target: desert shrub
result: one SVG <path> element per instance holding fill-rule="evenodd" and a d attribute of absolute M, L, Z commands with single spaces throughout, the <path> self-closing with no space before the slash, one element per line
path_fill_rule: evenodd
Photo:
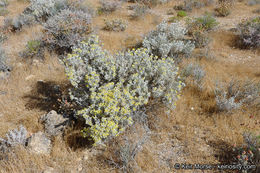
<path fill-rule="evenodd" d="M 260 136 L 256 136 L 251 133 L 247 133 L 249 132 L 243 134 L 244 143 L 246 143 L 243 146 L 239 147 L 233 148 L 233 150 L 237 155 L 236 159 L 235 157 L 236 163 L 241 164 L 244 168 L 245 169 L 241 171 L 244 173 L 248 173 L 259 172 L 260 168 L 259 166 L 260 162 L 260 149 L 259 151 L 260 145 Z M 251 165 L 254 165 L 254 167 L 247 167 Z M 251 169 L 248 169 L 249 168 Z"/>
<path fill-rule="evenodd" d="M 101 14 L 105 13 L 105 14 L 114 12 L 115 11 L 121 6 L 121 2 L 113 0 L 112 1 L 100 0 L 100 4 L 102 5 L 98 8 L 98 13 Z"/>
<path fill-rule="evenodd" d="M 216 15 L 221 17 L 225 17 L 229 15 L 231 12 L 230 6 L 227 4 L 223 2 L 224 3 L 220 3 L 219 6 L 220 7 L 215 8 Z"/>
<path fill-rule="evenodd" d="M 120 138 L 115 138 L 109 141 L 107 147 L 106 147 L 109 152 L 106 155 L 106 161 L 108 164 L 113 166 L 117 168 L 123 172 L 136 172 L 135 169 L 141 170 L 136 161 L 136 157 L 141 150 L 143 149 L 143 145 L 149 141 L 151 133 L 151 131 L 148 126 L 148 116 L 146 113 L 146 108 L 142 107 L 140 110 L 133 112 L 132 115 L 134 122 L 135 123 L 122 134 Z"/>
<path fill-rule="evenodd" d="M 6 7 L 1 7 L 0 5 L 0 16 L 4 16 L 8 14 L 8 9 L 7 11 Z"/>
<path fill-rule="evenodd" d="M 192 11 L 192 9 L 196 8 L 196 9 L 206 6 L 210 5 L 214 3 L 214 0 L 203 0 L 205 1 L 199 0 L 184 0 L 182 4 L 174 7 L 174 9 L 178 10 L 191 11 Z"/>
<path fill-rule="evenodd" d="M 7 59 L 5 52 L 2 48 L 0 45 L 0 73 L 1 71 L 4 72 L 10 71 L 10 67 L 6 64 L 6 57 Z"/>
<path fill-rule="evenodd" d="M 7 38 L 6 34 L 2 33 L 1 31 L 0 34 L 0 44 L 4 42 Z"/>
<path fill-rule="evenodd" d="M 165 22 L 163 22 L 157 26 L 156 30 L 152 31 L 144 38 L 143 42 L 143 46 L 148 49 L 148 51 L 157 56 L 161 58 L 169 57 L 174 58 L 178 58 L 183 56 L 185 57 L 189 57 L 194 48 L 194 44 L 191 41 L 185 40 L 185 35 L 187 32 L 186 28 L 180 25 L 182 24 L 178 23 L 174 23 L 168 24 Z"/>
<path fill-rule="evenodd" d="M 147 12 L 148 8 L 144 5 L 136 5 L 132 6 L 133 13 L 130 15 L 131 19 L 138 19 L 144 16 Z"/>
<path fill-rule="evenodd" d="M 168 22 L 173 23 L 179 22 L 181 19 L 181 18 L 177 16 L 173 16 L 168 18 Z"/>
<path fill-rule="evenodd" d="M 255 5 L 260 4 L 260 0 L 250 0 L 246 3 L 251 6 Z"/>
<path fill-rule="evenodd" d="M 110 31 L 123 31 L 125 30 L 127 26 L 127 22 L 121 19 L 114 19 L 110 20 L 105 20 L 105 25 L 104 29 Z"/>
<path fill-rule="evenodd" d="M 21 57 L 26 58 L 31 58 L 35 57 L 35 56 L 40 58 L 43 59 L 44 53 L 44 43 L 40 40 L 31 40 L 27 42 L 25 51 L 21 52 Z"/>
<path fill-rule="evenodd" d="M 187 13 L 186 12 L 181 10 L 182 11 L 178 11 L 177 14 L 178 17 L 186 17 L 187 15 Z"/>
<path fill-rule="evenodd" d="M 195 31 L 197 31 L 206 32 L 211 30 L 215 28 L 218 24 L 218 23 L 215 18 L 211 15 L 207 13 L 204 16 L 192 19 L 187 21 L 188 29 L 189 34 L 191 34 Z"/>
<path fill-rule="evenodd" d="M 246 48 L 259 48 L 260 46 L 260 17 L 254 17 L 256 18 L 249 19 L 244 21 L 237 26 L 237 27 L 239 34 L 240 41 L 242 46 Z"/>
<path fill-rule="evenodd" d="M 217 107 L 219 111 L 230 111 L 234 109 L 238 109 L 239 108 L 244 104 L 250 105 L 252 103 L 258 98 L 259 98 L 260 88 L 260 83 L 255 83 L 252 81 L 247 81 L 242 83 L 241 81 L 235 80 L 231 80 L 225 87 L 222 85 L 217 84 L 216 87 L 215 91 L 216 101 Z"/>
<path fill-rule="evenodd" d="M 204 47 L 208 45 L 210 41 L 210 39 L 207 32 L 195 31 L 192 33 L 192 35 L 195 45 L 196 48 L 200 48 Z"/>
<path fill-rule="evenodd" d="M 73 53 L 69 55 L 64 61 L 66 73 L 73 87 L 70 92 L 71 98 L 82 108 L 76 114 L 84 117 L 87 125 L 83 132 L 84 137 L 90 137 L 94 140 L 95 144 L 102 143 L 103 140 L 111 136 L 116 136 L 121 132 L 129 125 L 133 122 L 131 115 L 132 112 L 138 110 L 139 107 L 148 103 L 150 97 L 160 100 L 168 106 L 173 109 L 179 92 L 182 87 L 182 82 L 178 81 L 177 74 L 178 69 L 171 58 L 159 59 L 149 54 L 148 50 L 143 48 L 126 52 L 120 52 L 114 57 L 100 47 L 97 36 L 93 36 L 86 42 L 82 42 L 73 48 Z"/>
<path fill-rule="evenodd" d="M 27 131 L 21 124 L 20 129 L 18 129 L 10 130 L 6 135 L 6 139 L 0 138 L 0 151 L 5 153 L 5 152 L 9 151 L 9 148 L 12 147 L 19 145 L 21 145 L 25 146 L 26 141 L 27 137 Z"/>
<path fill-rule="evenodd" d="M 8 0 L 1 0 L 0 3 L 0 16 L 6 16 L 4 15 L 8 14 L 8 12 L 7 8 L 6 8 L 9 3 Z"/>
<path fill-rule="evenodd" d="M 161 3 L 165 3 L 169 1 L 170 0 L 126 0 L 129 2 L 138 3 L 143 4 L 150 7 L 155 6 Z"/>
<path fill-rule="evenodd" d="M 58 13 L 61 10 L 67 8 L 68 4 L 67 0 L 31 0 L 31 2 L 29 6 L 24 10 L 23 14 L 27 15 L 31 15 L 34 17 L 35 21 L 39 22 L 46 21 L 49 17 L 54 15 Z"/>
<path fill-rule="evenodd" d="M 0 7 L 5 7 L 9 5 L 9 4 L 8 0 L 0 0 Z"/>
<path fill-rule="evenodd" d="M 91 32 L 91 24 L 92 18 L 90 14 L 82 12 L 83 11 L 72 11 L 68 9 L 64 9 L 66 10 L 63 10 L 58 14 L 48 19 L 47 21 L 44 25 L 44 29 L 45 37 L 44 41 L 51 49 L 58 50 L 70 50 L 71 47 L 79 41 L 83 39 L 85 35 Z"/>
<path fill-rule="evenodd" d="M 260 8 L 259 8 L 255 10 L 253 10 L 253 14 L 254 13 L 260 14 Z"/>
<path fill-rule="evenodd" d="M 75 1 L 69 1 L 68 6 L 68 8 L 74 11 L 82 11 L 86 13 L 91 14 L 92 16 L 96 15 L 96 13 L 95 8 L 94 8 L 92 3 L 91 2 L 87 0 L 88 1 L 84 0 L 79 0 Z"/>
<path fill-rule="evenodd" d="M 194 84 L 200 89 L 204 88 L 203 87 L 203 79 L 205 76 L 206 75 L 205 72 L 199 64 L 193 64 L 191 63 L 189 64 L 183 68 L 181 72 L 181 76 L 184 78 L 189 78 L 189 76 L 192 80 L 193 84 Z"/>

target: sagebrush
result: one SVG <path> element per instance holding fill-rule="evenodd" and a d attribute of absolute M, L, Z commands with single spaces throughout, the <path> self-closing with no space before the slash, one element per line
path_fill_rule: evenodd
<path fill-rule="evenodd" d="M 136 111 L 141 106 L 147 104 L 151 97 L 159 99 L 168 106 L 173 109 L 179 93 L 182 87 L 182 83 L 178 78 L 178 70 L 172 58 L 164 58 L 160 59 L 149 54 L 148 50 L 144 48 L 119 53 L 114 57 L 100 47 L 97 36 L 93 36 L 86 42 L 82 42 L 73 49 L 73 53 L 68 55 L 64 62 L 67 75 L 74 88 L 70 91 L 71 97 L 82 109 L 76 114 L 84 117 L 86 121 L 87 127 L 83 130 L 84 136 L 92 137 L 95 143 L 100 143 L 109 136 L 116 136 L 125 129 L 127 125 L 132 124 L 131 112 Z"/>
<path fill-rule="evenodd" d="M 185 34 L 187 33 L 187 29 L 184 27 L 179 23 L 174 23 L 168 24 L 165 22 L 163 22 L 157 26 L 156 30 L 152 31 L 144 38 L 143 42 L 143 46 L 148 49 L 148 51 L 157 56 L 161 58 L 170 57 L 172 58 L 189 57 L 194 48 L 195 47 L 193 43 L 185 38 Z"/>

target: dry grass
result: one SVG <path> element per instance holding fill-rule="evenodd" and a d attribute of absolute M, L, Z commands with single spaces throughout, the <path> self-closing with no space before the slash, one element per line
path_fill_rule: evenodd
<path fill-rule="evenodd" d="M 260 51 L 242 50 L 233 46 L 235 35 L 226 29 L 233 26 L 232 20 L 239 24 L 240 18 L 254 15 L 251 11 L 257 7 L 249 7 L 238 2 L 229 17 L 219 19 L 220 29 L 209 34 L 213 40 L 209 46 L 216 59 L 212 60 L 204 59 L 200 60 L 194 59 L 185 60 L 181 63 L 198 62 L 206 72 L 206 76 L 204 80 L 204 89 L 201 91 L 192 86 L 188 86 L 183 90 L 181 99 L 177 103 L 176 109 L 168 117 L 163 107 L 155 106 L 148 111 L 150 127 L 152 132 L 150 141 L 145 144 L 142 151 L 136 157 L 136 162 L 143 172 L 166 172 L 177 171 L 169 168 L 176 162 L 199 163 L 209 164 L 224 163 L 231 159 L 229 155 L 233 144 L 242 144 L 242 133 L 247 130 L 260 133 L 260 110 L 256 108 L 245 108 L 235 111 L 230 114 L 216 112 L 214 90 L 216 79 L 227 82 L 233 77 L 243 80 L 249 78 L 260 82 Z M 42 125 L 38 123 L 39 117 L 55 107 L 40 100 L 45 96 L 37 90 L 37 81 L 41 80 L 52 83 L 61 84 L 67 83 L 63 67 L 59 62 L 57 56 L 46 52 L 44 61 L 29 63 L 21 60 L 17 53 L 24 49 L 27 41 L 37 36 L 41 29 L 40 25 L 24 29 L 20 32 L 11 34 L 3 46 L 10 58 L 13 70 L 9 78 L 0 82 L 0 91 L 6 91 L 6 95 L 0 95 L 0 136 L 2 137 L 8 130 L 16 128 L 19 124 L 23 124 L 31 134 L 43 130 Z M 0 172 L 40 172 L 49 167 L 55 168 L 55 172 L 119 172 L 118 170 L 104 161 L 111 148 L 85 148 L 90 143 L 80 136 L 80 126 L 74 126 L 66 131 L 64 138 L 53 138 L 53 147 L 50 155 L 35 155 L 22 148 L 18 148 L 14 151 L 15 155 L 10 155 L 8 161 L 0 161 Z M 131 3 L 125 3 L 122 8 L 111 14 L 96 17 L 93 22 L 103 43 L 105 48 L 112 52 L 124 49 L 132 46 L 140 40 L 144 34 L 155 28 L 156 24 L 164 18 L 169 7 L 173 6 L 177 2 L 173 1 L 167 4 L 157 6 L 152 9 L 153 13 L 146 15 L 142 20 L 129 20 L 129 12 L 126 8 Z M 103 18 L 114 18 L 119 17 L 129 22 L 127 29 L 123 32 L 110 32 L 98 30 L 104 26 Z M 10 0 L 8 17 L 12 17 L 22 12 L 28 4 Z M 215 7 L 207 7 L 202 9 L 194 10 L 190 15 L 194 16 L 203 14 L 205 10 L 211 10 Z M 96 0 L 91 3 L 97 8 L 100 4 Z M 241 11 L 246 12 L 241 15 Z M 45 107 L 40 105 L 45 103 Z"/>

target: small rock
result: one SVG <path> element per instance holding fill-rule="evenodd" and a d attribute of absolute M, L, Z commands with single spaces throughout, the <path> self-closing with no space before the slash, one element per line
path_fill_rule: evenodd
<path fill-rule="evenodd" d="M 51 140 L 47 138 L 45 134 L 41 132 L 38 132 L 34 134 L 28 139 L 28 148 L 33 152 L 39 154 L 49 154 L 51 149 Z"/>
<path fill-rule="evenodd" d="M 44 124 L 45 128 L 45 132 L 49 135 L 52 136 L 56 136 L 62 134 L 65 128 L 68 123 L 69 118 L 65 118 L 61 115 L 59 113 L 58 115 L 56 111 L 52 110 L 47 114 L 43 115 L 40 119 L 40 122 Z"/>

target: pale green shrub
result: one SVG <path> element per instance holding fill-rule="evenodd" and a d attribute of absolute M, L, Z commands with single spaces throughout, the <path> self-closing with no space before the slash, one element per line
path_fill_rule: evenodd
<path fill-rule="evenodd" d="M 166 22 L 163 22 L 157 26 L 156 30 L 153 31 L 148 34 L 145 38 L 143 42 L 143 46 L 148 49 L 151 53 L 158 56 L 158 57 L 165 58 L 165 57 L 178 58 L 183 56 L 185 57 L 189 57 L 195 46 L 194 45 L 191 41 L 185 39 L 185 35 L 187 32 L 186 28 L 180 25 L 182 24 L 178 23 L 172 23 L 168 25 Z"/>
<path fill-rule="evenodd" d="M 133 122 L 131 113 L 137 110 L 141 106 L 147 104 L 151 97 L 160 100 L 170 108 L 174 109 L 177 98 L 183 84 L 178 77 L 178 70 L 172 58 L 166 58 L 160 59 L 149 54 L 149 50 L 142 48 L 129 51 L 124 53 L 120 52 L 115 57 L 111 56 L 108 52 L 102 49 L 96 36 L 92 36 L 87 42 L 82 42 L 73 48 L 73 53 L 68 55 L 64 61 L 66 73 L 70 81 L 74 88 L 70 91 L 71 99 L 76 102 L 81 109 L 76 114 L 85 118 L 87 126 L 83 131 L 84 136 L 90 137 L 94 140 L 95 144 L 100 143 L 105 139 L 111 136 L 116 136 L 121 132 L 129 125 Z"/>

